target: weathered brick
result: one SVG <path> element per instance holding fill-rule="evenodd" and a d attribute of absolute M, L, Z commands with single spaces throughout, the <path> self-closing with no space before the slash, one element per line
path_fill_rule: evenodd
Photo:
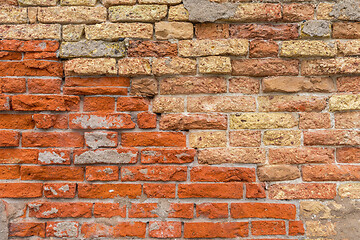
<path fill-rule="evenodd" d="M 358 74 L 360 71 L 358 67 L 360 60 L 357 58 L 352 58 L 347 58 L 326 59 L 310 60 L 303 60 L 301 64 L 301 71 L 303 75 L 326 75 L 347 74 Z"/>
<path fill-rule="evenodd" d="M 290 77 L 281 76 L 277 77 L 267 77 L 263 79 L 262 84 L 264 92 L 284 92 L 288 93 L 305 92 L 331 92 L 335 91 L 335 87 L 332 79 L 325 77 L 302 77 L 292 76 Z"/>
<path fill-rule="evenodd" d="M 57 7 L 39 8 L 37 18 L 39 22 L 44 23 L 62 23 L 60 24 L 68 23 L 79 24 L 84 23 L 91 24 L 98 23 L 106 21 L 107 11 L 106 13 L 106 8 L 102 7 L 97 7 L 75 6 L 71 6 L 67 7 Z"/>
<path fill-rule="evenodd" d="M 121 167 L 121 177 L 122 181 L 186 181 L 187 175 L 187 167 L 183 166 L 131 166 L 127 167 Z"/>
<path fill-rule="evenodd" d="M 114 5 L 118 5 L 122 4 L 127 5 L 132 5 L 136 3 L 136 0 L 102 0 L 103 5 L 107 7 Z"/>
<path fill-rule="evenodd" d="M 261 143 L 261 132 L 259 131 L 249 131 L 245 130 L 243 131 L 230 131 L 229 136 L 229 140 L 230 146 L 235 147 L 259 147 Z"/>
<path fill-rule="evenodd" d="M 229 79 L 229 92 L 232 93 L 254 94 L 258 93 L 260 88 L 260 84 L 259 80 L 255 78 L 245 77 L 233 77 Z"/>
<path fill-rule="evenodd" d="M 117 111 L 127 112 L 128 111 L 147 111 L 149 107 L 149 103 L 148 99 L 140 97 L 123 97 L 117 99 Z"/>
<path fill-rule="evenodd" d="M 282 17 L 281 9 L 281 5 L 279 4 L 265 3 L 242 3 L 238 5 L 236 12 L 234 16 L 228 19 L 229 21 L 238 22 L 262 22 L 279 21 Z"/>
<path fill-rule="evenodd" d="M 117 40 L 120 38 L 127 38 L 125 37 L 148 39 L 152 38 L 153 34 L 153 28 L 152 24 L 142 23 L 99 23 L 101 24 L 89 25 L 85 25 L 85 35 L 86 39 L 95 40 L 106 40 L 110 41 Z"/>
<path fill-rule="evenodd" d="M 297 130 L 269 130 L 264 132 L 263 138 L 263 142 L 265 145 L 286 146 L 299 146 L 301 143 L 301 131 Z"/>
<path fill-rule="evenodd" d="M 59 39 L 61 38 L 60 33 L 61 26 L 57 24 L 30 24 L 32 25 L 25 24 L 22 24 L 18 25 L 1 25 L 0 28 L 0 37 L 3 39 L 16 39 L 23 40 L 44 39 Z"/>
<path fill-rule="evenodd" d="M 53 94 L 60 94 L 61 92 L 61 87 L 62 81 L 59 79 L 28 79 L 28 87 L 29 93 L 34 93 Z"/>
<path fill-rule="evenodd" d="M 338 162 L 343 163 L 356 163 L 360 162 L 360 148 L 344 147 L 346 148 L 338 148 L 336 153 L 337 159 Z"/>
<path fill-rule="evenodd" d="M 57 4 L 57 0 L 18 0 L 18 1 L 21 7 L 22 6 L 55 6 Z"/>
<path fill-rule="evenodd" d="M 152 66 L 153 74 L 158 76 L 169 75 L 173 75 L 177 74 L 188 75 L 195 74 L 196 72 L 196 61 L 191 59 L 176 57 L 174 57 L 169 59 L 167 58 L 158 58 L 153 60 Z"/>
<path fill-rule="evenodd" d="M 196 207 L 197 212 L 196 215 L 198 217 L 205 217 L 210 219 L 223 218 L 227 218 L 228 216 L 228 204 L 226 203 L 200 203 L 202 204 L 197 204 Z"/>
<path fill-rule="evenodd" d="M 226 92 L 226 79 L 219 77 L 178 77 L 174 78 L 166 78 L 160 81 L 160 93 L 165 95 L 182 94 L 189 94 L 212 93 L 222 93 Z"/>
<path fill-rule="evenodd" d="M 176 186 L 175 184 L 167 184 L 149 183 L 145 183 L 143 186 L 144 194 L 149 198 L 175 198 Z"/>
<path fill-rule="evenodd" d="M 298 168 L 298 167 L 290 165 L 266 165 L 258 167 L 257 172 L 258 177 L 261 182 L 284 181 L 289 180 L 294 180 L 300 178 L 300 172 Z"/>
<path fill-rule="evenodd" d="M 68 222 L 47 222 L 46 229 L 46 235 L 50 237 L 76 237 L 74 238 L 78 237 L 79 227 L 79 223 L 77 222 L 72 222 L 66 221 Z"/>
<path fill-rule="evenodd" d="M 172 43 L 167 41 L 144 41 L 136 40 L 134 41 L 129 41 L 129 45 L 127 49 L 127 53 L 129 57 L 158 57 L 177 56 L 178 51 L 177 49 L 178 47 L 176 43 Z"/>
<path fill-rule="evenodd" d="M 124 42 L 118 42 L 112 43 L 114 42 L 94 41 L 83 40 L 78 42 L 62 42 L 60 49 L 60 57 L 65 58 L 88 57 L 125 57 L 125 46 Z"/>
<path fill-rule="evenodd" d="M 284 4 L 283 7 L 283 19 L 284 21 L 293 22 L 297 22 L 305 20 L 309 20 L 314 19 L 315 5 L 311 4 L 304 3 L 292 3 L 290 4 Z"/>
<path fill-rule="evenodd" d="M 81 232 L 85 239 L 90 239 L 98 237 L 118 238 L 125 237 L 135 237 L 144 238 L 146 233 L 146 223 L 142 222 L 119 222 L 114 225 L 110 225 L 103 223 L 84 223 L 81 228 Z"/>
<path fill-rule="evenodd" d="M 360 198 L 359 189 L 360 191 L 360 184 L 358 183 L 344 183 L 346 184 L 341 184 L 339 187 L 339 196 L 343 198 L 347 198 L 358 199 Z"/>
<path fill-rule="evenodd" d="M 178 130 L 201 129 L 219 129 L 223 130 L 227 128 L 227 116 L 220 114 L 193 114 L 189 115 L 181 114 L 165 114 L 167 115 L 162 115 L 160 121 L 159 125 L 161 130 Z"/>
<path fill-rule="evenodd" d="M 197 39 L 225 39 L 229 37 L 229 24 L 208 23 L 200 23 L 195 25 L 195 34 Z"/>
<path fill-rule="evenodd" d="M 156 23 L 155 24 L 155 34 L 156 38 L 160 40 L 169 39 L 191 39 L 193 36 L 193 25 L 192 23 L 182 22 L 158 22 Z"/>
<path fill-rule="evenodd" d="M 207 96 L 205 97 L 188 97 L 187 102 L 187 110 L 190 112 L 250 112 L 256 110 L 256 105 L 254 97 L 240 96 Z"/>
<path fill-rule="evenodd" d="M 187 238 L 233 238 L 244 237 L 248 236 L 248 222 L 187 222 L 184 226 L 184 237 Z"/>
<path fill-rule="evenodd" d="M 253 235 L 257 236 L 258 235 L 285 235 L 286 233 L 285 221 L 252 221 L 251 231 Z"/>
<path fill-rule="evenodd" d="M 142 113 L 137 114 L 137 123 L 139 128 L 143 129 L 147 129 L 156 128 L 157 124 L 157 118 L 156 114 L 146 112 L 142 112 Z"/>
<path fill-rule="evenodd" d="M 323 148 L 308 147 L 304 148 L 275 148 L 269 149 L 269 164 L 300 164 L 321 163 L 330 163 L 334 162 L 334 150 L 329 148 Z"/>
<path fill-rule="evenodd" d="M 232 69 L 231 68 L 231 59 L 228 57 L 215 56 L 212 56 L 208 57 L 204 57 L 200 58 L 199 63 L 199 72 L 203 74 L 230 74 Z"/>
<path fill-rule="evenodd" d="M 189 13 L 186 8 L 185 8 L 183 4 L 181 4 L 174 6 L 170 6 L 169 10 L 168 19 L 171 21 L 189 21 Z"/>
<path fill-rule="evenodd" d="M 310 112 L 308 113 L 300 113 L 299 116 L 299 128 L 302 129 L 318 129 L 331 128 L 331 123 L 330 114 L 328 113 L 322 113 Z"/>
<path fill-rule="evenodd" d="M 35 125 L 37 128 L 44 129 L 54 128 L 57 129 L 66 129 L 68 126 L 68 116 L 64 114 L 34 114 L 33 117 L 34 122 L 35 120 Z"/>
<path fill-rule="evenodd" d="M 146 96 L 150 97 L 156 95 L 158 92 L 158 82 L 156 79 L 152 78 L 133 78 L 131 82 L 131 95 L 142 96 Z"/>
<path fill-rule="evenodd" d="M 169 148 L 165 149 L 161 148 L 145 148 L 141 150 L 141 162 L 145 164 L 164 163 L 180 164 L 185 163 L 190 163 L 194 161 L 196 151 L 193 149 Z"/>
<path fill-rule="evenodd" d="M 342 113 L 335 113 L 335 126 L 336 128 L 345 129 L 356 128 L 360 128 L 360 112 L 346 112 Z"/>
<path fill-rule="evenodd" d="M 178 198 L 215 198 L 236 199 L 241 199 L 243 195 L 243 183 L 228 183 L 206 184 L 194 183 L 192 184 L 178 184 Z"/>
<path fill-rule="evenodd" d="M 274 58 L 272 59 L 242 59 L 232 60 L 232 74 L 235 75 L 251 76 L 260 77 L 274 76 L 285 75 L 298 75 L 299 69 L 298 70 L 299 64 L 299 60 L 287 60 Z"/>
<path fill-rule="evenodd" d="M 153 101 L 153 112 L 156 113 L 160 113 L 179 112 L 183 112 L 184 110 L 184 98 L 174 97 L 156 97 Z"/>
<path fill-rule="evenodd" d="M 340 92 L 349 92 L 360 93 L 360 84 L 359 77 L 341 77 L 337 78 L 337 90 Z"/>
<path fill-rule="evenodd" d="M 0 88 L 3 94 L 4 93 L 22 93 L 26 92 L 26 79 L 24 78 L 2 78 L 4 79 L 0 79 Z"/>
<path fill-rule="evenodd" d="M 226 147 L 227 143 L 226 131 L 209 131 L 211 132 L 205 131 L 207 132 L 191 132 L 189 136 L 189 139 L 190 147 L 197 148 L 222 147 Z"/>
<path fill-rule="evenodd" d="M 20 8 L 9 5 L 10 6 L 0 6 L 0 22 L 3 24 L 20 24 L 27 23 L 27 13 L 26 8 Z"/>
<path fill-rule="evenodd" d="M 208 149 L 200 150 L 198 156 L 198 160 L 200 164 L 211 164 L 232 163 L 246 163 L 244 164 L 253 163 L 264 163 L 266 158 L 264 149 L 256 148 L 219 148 L 217 149 Z"/>
<path fill-rule="evenodd" d="M 29 237 L 34 236 L 45 237 L 45 223 L 24 222 L 19 222 L 17 223 L 10 223 L 9 226 L 9 237 Z"/>
<path fill-rule="evenodd" d="M 257 129 L 278 128 L 291 128 L 296 126 L 298 122 L 294 115 L 287 113 L 244 113 L 240 114 L 230 115 L 230 129 Z"/>
<path fill-rule="evenodd" d="M 69 127 L 72 129 L 130 129 L 135 127 L 135 123 L 131 119 L 130 115 L 126 114 L 93 114 L 71 114 L 69 117 Z"/>
<path fill-rule="evenodd" d="M 330 21 L 322 20 L 306 20 L 308 21 L 304 21 L 301 25 L 301 38 L 328 38 L 331 36 L 332 26 L 331 22 Z M 316 17 L 319 19 L 319 16 Z"/>
<path fill-rule="evenodd" d="M 120 6 L 115 6 L 109 7 L 109 20 L 112 22 L 136 21 L 149 22 L 155 22 L 161 20 L 166 17 L 167 13 L 167 6 L 161 5 L 136 5 L 128 6 L 122 5 Z"/>
<path fill-rule="evenodd" d="M 360 108 L 360 96 L 359 94 L 356 94 L 352 95 L 334 95 L 330 97 L 329 101 L 329 105 L 330 111 L 338 111 L 355 110 L 359 110 Z"/>
<path fill-rule="evenodd" d="M 337 44 L 339 51 L 340 52 L 346 56 L 355 56 L 360 55 L 360 41 L 358 40 L 350 40 L 352 41 L 347 41 L 345 42 L 341 41 L 337 41 Z"/>
<path fill-rule="evenodd" d="M 115 98 L 111 97 L 84 97 L 83 108 L 83 109 L 86 112 L 97 111 L 114 111 L 115 109 Z"/>
<path fill-rule="evenodd" d="M 0 146 L 3 147 L 14 147 L 19 146 L 20 139 L 20 135 L 19 132 L 15 131 L 7 130 L 1 130 L 0 133 Z"/>
<path fill-rule="evenodd" d="M 124 76 L 149 75 L 153 74 L 152 73 L 150 62 L 148 59 L 142 58 L 127 58 L 125 59 L 120 59 L 118 62 L 118 74 Z"/>
<path fill-rule="evenodd" d="M 151 221 L 150 223 L 149 221 L 149 235 L 150 237 L 161 238 L 176 238 L 181 237 L 182 233 L 181 230 L 182 232 L 181 222 L 172 222 L 168 221 L 164 222 L 155 221 Z"/>
<path fill-rule="evenodd" d="M 269 198 L 272 199 L 284 200 L 287 199 L 333 199 L 336 195 L 336 184 L 328 183 L 302 183 L 298 184 L 275 184 L 270 186 L 269 191 Z"/>
<path fill-rule="evenodd" d="M 211 55 L 226 55 L 243 56 L 247 54 L 249 45 L 248 41 L 245 39 L 227 39 L 225 40 L 185 40 L 179 42 L 179 55 L 186 57 L 208 56 Z"/>
<path fill-rule="evenodd" d="M 76 164 L 122 164 L 137 163 L 138 152 L 136 149 L 130 148 L 120 148 L 118 149 L 100 149 L 92 151 L 82 150 L 75 150 L 73 154 L 74 162 Z"/>
<path fill-rule="evenodd" d="M 332 32 L 332 36 L 333 38 L 346 39 L 356 39 L 360 37 L 360 23 L 358 22 L 334 22 L 333 25 Z"/>
<path fill-rule="evenodd" d="M 44 190 L 44 196 L 47 198 L 74 198 L 76 193 L 76 183 L 45 183 L 43 188 Z"/>
<path fill-rule="evenodd" d="M 8 148 L 10 149 L 0 149 L 0 163 L 4 164 L 11 163 L 17 163 L 32 164 L 37 163 L 38 154 L 38 150 L 36 149 L 12 149 Z"/>
<path fill-rule="evenodd" d="M 278 55 L 279 47 L 277 43 L 275 41 L 271 40 L 267 41 L 263 40 L 253 40 L 250 42 L 249 53 L 249 57 L 254 58 L 274 57 L 277 57 Z"/>
<path fill-rule="evenodd" d="M 247 183 L 245 184 L 246 188 L 246 198 L 266 198 L 265 185 L 264 183 Z"/>
<path fill-rule="evenodd" d="M 310 166 L 312 165 L 302 166 L 302 173 L 303 181 L 359 181 L 360 176 L 359 173 L 359 166 L 353 165 L 343 165 L 339 166 L 335 165 L 316 165 Z"/>
<path fill-rule="evenodd" d="M 285 40 L 292 39 L 297 39 L 299 35 L 298 32 L 298 24 L 282 24 L 278 25 L 264 24 L 240 24 L 238 25 L 230 25 L 229 29 L 231 38 L 243 38 L 250 39 L 254 38 L 259 39 Z"/>
<path fill-rule="evenodd" d="M 249 168 L 227 167 L 218 167 L 203 166 L 199 167 L 193 167 L 190 172 L 190 177 L 192 182 L 254 182 L 256 179 L 255 173 L 255 169 Z"/>
<path fill-rule="evenodd" d="M 89 181 L 118 181 L 119 179 L 119 168 L 116 166 L 87 166 L 86 169 L 86 180 Z"/>
<path fill-rule="evenodd" d="M 1 72 L 0 76 L 45 76 L 62 77 L 63 73 L 62 64 L 59 62 L 54 62 L 35 60 L 27 60 L 20 62 L 1 62 L 0 67 Z"/>
<path fill-rule="evenodd" d="M 310 96 L 292 96 L 274 95 L 269 96 L 259 96 L 258 99 L 259 111 L 270 112 L 294 112 L 292 111 L 299 112 L 312 112 L 321 111 L 325 109 L 327 105 L 327 98 L 322 97 Z"/>
<path fill-rule="evenodd" d="M 98 218 L 100 217 L 109 218 L 119 216 L 123 218 L 127 217 L 126 216 L 126 206 L 121 206 L 121 204 L 117 203 L 95 203 L 94 206 L 94 217 Z"/>
<path fill-rule="evenodd" d="M 359 145 L 360 141 L 359 136 L 360 136 L 360 132 L 355 130 L 316 130 L 312 131 L 308 131 L 304 132 L 304 145 Z"/>
<path fill-rule="evenodd" d="M 315 41 L 297 40 L 299 41 L 286 41 L 282 42 L 282 44 L 280 54 L 281 57 L 332 57 L 336 56 L 337 52 L 337 50 L 336 43 L 333 42 Z"/>
<path fill-rule="evenodd" d="M 70 165 L 70 152 L 69 150 L 61 149 L 53 149 L 47 148 L 47 149 L 39 151 L 38 159 L 38 163 L 44 165 Z"/>
<path fill-rule="evenodd" d="M 70 60 L 66 61 L 64 66 L 65 74 L 66 76 L 73 75 L 100 75 L 104 74 L 109 75 L 117 75 L 116 60 L 112 58 L 99 58 L 95 59 L 89 58 L 78 58 Z"/>
<path fill-rule="evenodd" d="M 44 218 L 46 219 L 51 218 L 70 218 L 68 217 L 75 218 L 79 217 L 86 218 L 90 218 L 93 204 L 91 203 L 73 202 L 69 203 L 65 202 L 44 202 L 41 201 L 37 202 L 28 203 L 29 211 L 29 217 Z"/>

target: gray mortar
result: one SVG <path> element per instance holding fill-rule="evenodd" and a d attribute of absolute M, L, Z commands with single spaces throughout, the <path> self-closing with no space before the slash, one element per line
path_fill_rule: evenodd
<path fill-rule="evenodd" d="M 342 0 L 340 1 L 334 5 L 332 12 L 329 13 L 329 15 L 338 19 L 342 16 L 346 16 L 346 20 L 360 21 L 360 5 L 359 0 Z"/>
<path fill-rule="evenodd" d="M 3 201 L 0 201 L 0 240 L 7 240 L 8 238 L 8 223 L 6 211 L 6 207 Z"/>
<path fill-rule="evenodd" d="M 59 154 L 55 152 L 48 151 L 44 151 L 39 153 L 38 160 L 43 163 L 49 164 L 54 163 L 62 163 L 67 161 L 65 160 L 67 159 L 63 158 L 65 154 L 63 152 Z"/>
<path fill-rule="evenodd" d="M 329 21 L 321 20 L 308 20 L 310 21 L 306 21 L 303 25 L 302 32 L 312 37 L 320 37 L 329 36 L 331 32 L 330 26 L 330 22 Z"/>
<path fill-rule="evenodd" d="M 114 115 L 111 121 L 108 120 L 106 116 L 86 115 L 76 116 L 72 121 L 72 123 L 76 124 L 80 124 L 82 128 L 87 129 L 87 128 L 94 129 L 103 129 L 116 128 L 120 128 L 124 125 L 123 122 L 122 117 L 121 115 L 115 116 Z"/>
<path fill-rule="evenodd" d="M 124 42 L 115 42 L 93 41 L 84 40 L 77 42 L 65 42 L 61 43 L 60 52 L 60 57 L 64 58 L 83 57 L 124 57 L 126 51 Z"/>
<path fill-rule="evenodd" d="M 104 132 L 87 132 L 86 131 L 85 136 L 86 145 L 93 149 L 96 149 L 100 147 L 116 147 L 117 143 L 111 140 L 107 137 L 108 135 L 108 133 Z"/>
<path fill-rule="evenodd" d="M 233 3 L 219 3 L 211 2 L 207 0 L 183 0 L 184 7 L 189 11 L 189 17 L 190 21 L 199 22 L 213 22 L 220 19 L 225 19 L 233 17 L 235 15 L 238 5 L 239 4 Z"/>
<path fill-rule="evenodd" d="M 75 161 L 74 159 L 75 164 L 93 164 L 98 163 L 109 164 L 130 163 L 132 158 L 137 156 L 137 154 L 129 152 L 127 153 L 118 153 L 117 150 L 103 150 L 101 151 L 88 151 L 75 157 Z"/>

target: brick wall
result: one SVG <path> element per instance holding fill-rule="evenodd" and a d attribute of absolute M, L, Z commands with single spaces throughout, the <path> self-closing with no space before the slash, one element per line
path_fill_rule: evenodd
<path fill-rule="evenodd" d="M 283 0 L 277 1 L 221 0 L 0 0 L 0 239 L 111 239 L 115 238 L 150 239 L 288 239 L 351 240 L 360 239 L 360 164 L 360 6 L 358 0 Z"/>

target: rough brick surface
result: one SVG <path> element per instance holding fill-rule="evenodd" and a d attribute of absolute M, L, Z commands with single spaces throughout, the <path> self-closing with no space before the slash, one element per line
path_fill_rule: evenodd
<path fill-rule="evenodd" d="M 278 240 L 282 239 L 335 240 L 359 239 L 358 223 L 360 216 L 360 8 L 358 0 L 141 0 L 0 0 L 0 239 L 211 239 Z"/>

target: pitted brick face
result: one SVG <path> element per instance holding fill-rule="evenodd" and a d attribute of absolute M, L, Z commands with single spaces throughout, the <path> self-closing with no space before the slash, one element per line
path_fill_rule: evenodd
<path fill-rule="evenodd" d="M 16 239 L 225 239 L 263 240 L 267 239 L 348 240 L 359 239 L 360 157 L 360 5 L 357 0 L 322 1 L 318 0 L 82 0 L 0 0 L 0 240 Z"/>

